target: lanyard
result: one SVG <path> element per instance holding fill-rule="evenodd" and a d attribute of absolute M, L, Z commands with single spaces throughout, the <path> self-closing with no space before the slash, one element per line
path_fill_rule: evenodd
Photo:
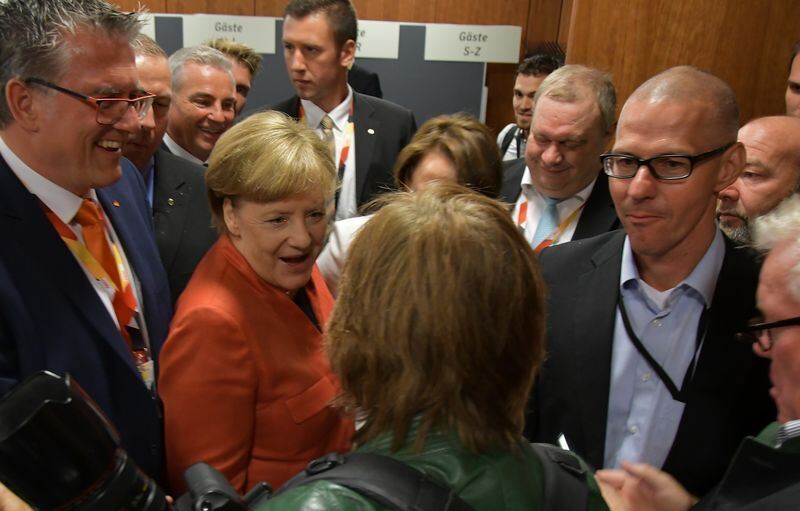
<path fill-rule="evenodd" d="M 587 201 L 584 201 L 581 205 L 574 210 L 543 240 L 534 248 L 534 252 L 538 254 L 545 248 L 550 246 L 561 237 L 566 229 L 577 217 L 585 206 Z"/>
<path fill-rule="evenodd" d="M 693 378 L 695 367 L 699 352 L 708 329 L 708 309 L 704 307 L 698 323 L 698 328 L 695 341 L 696 343 L 695 350 L 680 390 L 660 364 L 655 360 L 639 339 L 634 332 L 629 319 L 623 302 L 622 293 L 620 292 L 618 300 L 618 306 L 620 313 L 627 335 L 637 350 L 649 365 L 657 374 L 670 393 L 674 400 L 685 404 L 687 401 L 687 387 Z"/>
<path fill-rule="evenodd" d="M 337 171 L 338 176 L 340 183 L 343 178 L 346 163 L 353 138 L 354 130 L 354 123 L 353 119 L 354 109 L 354 100 L 351 100 L 348 116 L 347 125 L 345 131 L 345 137 L 341 152 Z M 305 117 L 305 111 L 301 103 L 299 106 L 299 120 L 304 123 Z"/>

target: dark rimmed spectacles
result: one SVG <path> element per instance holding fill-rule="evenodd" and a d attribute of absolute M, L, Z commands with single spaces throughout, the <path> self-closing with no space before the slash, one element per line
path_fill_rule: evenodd
<path fill-rule="evenodd" d="M 768 323 L 763 322 L 763 318 L 758 318 L 750 321 L 747 327 L 735 334 L 738 341 L 750 344 L 757 343 L 763 351 L 768 351 L 772 348 L 774 343 L 772 330 L 790 326 L 796 326 L 800 325 L 800 316 Z"/>
<path fill-rule="evenodd" d="M 28 78 L 23 81 L 28 84 L 35 84 L 58 91 L 84 101 L 94 106 L 96 110 L 96 122 L 101 125 L 112 125 L 117 123 L 125 115 L 129 108 L 133 108 L 140 120 L 144 119 L 156 95 L 148 93 L 131 99 L 123 98 L 97 98 L 79 93 L 39 78 Z"/>
<path fill-rule="evenodd" d="M 620 179 L 632 179 L 642 166 L 646 166 L 655 178 L 661 180 L 679 180 L 689 177 L 698 163 L 721 154 L 735 144 L 734 141 L 712 150 L 697 155 L 675 154 L 668 154 L 646 159 L 641 159 L 635 156 L 627 154 L 610 153 L 602 154 L 600 158 L 605 173 L 610 177 Z"/>

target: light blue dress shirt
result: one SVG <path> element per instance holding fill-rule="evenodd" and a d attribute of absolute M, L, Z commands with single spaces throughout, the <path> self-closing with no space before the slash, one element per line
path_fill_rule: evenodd
<path fill-rule="evenodd" d="M 628 238 L 624 242 L 620 281 L 620 292 L 633 330 L 653 358 L 659 363 L 680 390 L 691 362 L 702 351 L 702 341 L 698 349 L 698 324 L 704 308 L 710 307 L 725 252 L 725 244 L 719 229 L 705 254 L 686 279 L 670 290 L 660 293 L 641 281 Z M 613 340 L 611 374 L 605 446 L 604 467 L 620 467 L 623 461 L 644 462 L 657 467 L 662 467 L 675 438 L 685 405 L 673 399 L 669 391 L 630 340 L 617 309 Z"/>

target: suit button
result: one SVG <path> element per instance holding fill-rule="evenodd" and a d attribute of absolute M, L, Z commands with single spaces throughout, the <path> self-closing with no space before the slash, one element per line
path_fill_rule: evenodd
<path fill-rule="evenodd" d="M 637 425 L 633 424 L 633 425 L 628 426 L 628 429 L 629 433 L 636 435 L 639 431 L 639 429 Z"/>

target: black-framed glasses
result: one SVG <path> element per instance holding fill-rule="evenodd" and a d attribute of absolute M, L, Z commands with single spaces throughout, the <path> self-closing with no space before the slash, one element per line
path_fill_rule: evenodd
<path fill-rule="evenodd" d="M 733 146 L 736 142 L 731 142 L 712 150 L 697 155 L 675 154 L 666 154 L 647 159 L 641 159 L 630 154 L 608 153 L 602 154 L 600 158 L 604 171 L 610 177 L 620 179 L 632 179 L 642 166 L 646 166 L 655 178 L 661 180 L 679 180 L 689 177 L 697 164 L 720 154 Z"/>
<path fill-rule="evenodd" d="M 736 334 L 737 340 L 750 344 L 757 343 L 763 351 L 769 351 L 773 345 L 773 334 L 772 330 L 784 327 L 800 325 L 800 316 L 795 317 L 768 323 L 763 322 L 763 318 L 757 318 L 749 322 L 748 326 Z"/>
<path fill-rule="evenodd" d="M 140 121 L 145 117 L 155 98 L 154 94 L 146 93 L 141 96 L 129 99 L 125 98 L 97 98 L 79 93 L 52 83 L 42 79 L 33 77 L 23 80 L 28 84 L 33 83 L 74 97 L 94 106 L 96 110 L 96 122 L 101 125 L 112 125 L 117 123 L 125 115 L 129 108 L 133 108 Z"/>

